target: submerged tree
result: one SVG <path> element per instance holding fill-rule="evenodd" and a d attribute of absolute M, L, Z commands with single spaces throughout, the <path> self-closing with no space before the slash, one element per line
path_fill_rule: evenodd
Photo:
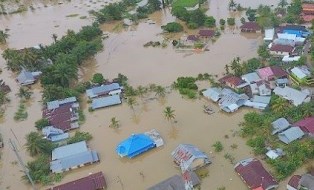
<path fill-rule="evenodd" d="M 4 31 L 0 30 L 0 44 L 6 44 L 7 41 L 6 41 L 9 36 L 9 34 L 8 34 Z"/>
<path fill-rule="evenodd" d="M 163 112 L 164 113 L 164 117 L 169 121 L 172 123 L 172 122 L 175 118 L 175 114 L 174 113 L 175 111 L 169 106 L 167 106 Z"/>
<path fill-rule="evenodd" d="M 135 98 L 136 97 L 129 97 L 127 100 L 128 107 L 129 106 L 132 110 L 135 115 L 135 113 L 134 107 L 137 103 L 137 102 Z"/>
<path fill-rule="evenodd" d="M 35 132 L 30 132 L 26 137 L 26 147 L 29 152 L 31 156 L 36 156 L 36 155 L 44 153 L 45 154 L 50 154 L 54 146 L 51 142 L 43 138 L 39 133 Z"/>
<path fill-rule="evenodd" d="M 111 122 L 109 126 L 111 128 L 119 128 L 120 124 L 120 122 L 115 118 L 117 117 L 112 117 L 110 121 Z"/>
<path fill-rule="evenodd" d="M 165 97 L 166 93 L 165 88 L 159 85 L 157 86 L 156 87 L 154 90 L 156 94 L 154 95 L 160 97 Z"/>

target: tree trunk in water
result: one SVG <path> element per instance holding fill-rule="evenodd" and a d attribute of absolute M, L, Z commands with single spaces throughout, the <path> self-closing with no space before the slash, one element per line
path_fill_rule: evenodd
<path fill-rule="evenodd" d="M 166 1 L 162 0 L 162 5 L 164 9 L 165 7 L 165 2 Z"/>

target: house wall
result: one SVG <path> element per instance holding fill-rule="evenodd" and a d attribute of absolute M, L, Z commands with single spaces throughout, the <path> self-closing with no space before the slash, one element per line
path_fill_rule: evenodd
<path fill-rule="evenodd" d="M 280 52 L 274 51 L 270 51 L 270 54 L 274 55 L 283 56 L 288 56 L 291 54 L 288 52 Z"/>

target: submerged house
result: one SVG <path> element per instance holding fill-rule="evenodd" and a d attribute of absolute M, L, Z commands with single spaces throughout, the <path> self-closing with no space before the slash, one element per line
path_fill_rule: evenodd
<path fill-rule="evenodd" d="M 38 71 L 40 72 L 30 72 L 23 69 L 20 73 L 17 78 L 17 82 L 21 85 L 29 85 L 35 83 L 35 82 L 42 73 L 42 72 Z"/>
<path fill-rule="evenodd" d="M 91 107 L 93 111 L 94 110 L 97 109 L 111 106 L 116 105 L 118 105 L 122 103 L 120 96 L 121 95 L 111 95 L 113 96 L 108 96 L 97 98 L 92 99 Z"/>
<path fill-rule="evenodd" d="M 227 75 L 220 79 L 219 80 L 220 83 L 234 89 L 237 89 L 242 88 L 248 85 L 249 85 L 246 81 L 239 77 L 231 75 Z"/>
<path fill-rule="evenodd" d="M 237 110 L 242 106 L 246 103 L 245 102 L 250 98 L 247 95 L 243 94 L 238 94 L 229 89 L 225 88 L 224 88 L 221 93 L 221 97 L 219 101 L 218 100 L 218 104 L 222 110 L 229 113 L 233 112 Z"/>
<path fill-rule="evenodd" d="M 285 33 L 292 34 L 296 34 L 297 37 L 305 37 L 305 38 L 309 36 L 310 34 L 310 33 L 306 28 L 305 26 L 299 25 L 285 25 L 287 26 L 283 26 L 279 27 L 279 33 Z"/>
<path fill-rule="evenodd" d="M 189 144 L 180 144 L 171 154 L 173 158 L 176 165 L 180 166 L 182 171 L 192 170 L 193 171 L 198 169 L 211 163 L 211 161 L 207 155 L 199 149 L 193 145 Z"/>
<path fill-rule="evenodd" d="M 48 120 L 50 125 L 54 126 L 54 127 L 62 130 L 65 131 L 78 128 L 79 126 L 78 122 L 79 116 L 78 112 L 79 108 L 79 103 L 78 103 L 76 98 L 75 97 L 71 97 L 65 99 L 48 102 L 46 107 L 43 111 L 43 118 L 49 119 Z"/>
<path fill-rule="evenodd" d="M 295 47 L 290 45 L 275 44 L 271 44 L 270 48 L 269 51 L 270 49 L 270 54 L 280 56 L 287 56 L 292 55 L 295 49 Z"/>
<path fill-rule="evenodd" d="M 296 126 L 300 128 L 304 133 L 310 135 L 308 136 L 314 137 L 314 116 L 310 117 L 308 117 L 301 120 L 295 123 L 294 122 L 294 126 Z"/>
<path fill-rule="evenodd" d="M 198 33 L 200 38 L 206 39 L 211 38 L 215 36 L 215 32 L 216 31 L 207 29 L 203 29 L 198 31 L 200 32 Z"/>
<path fill-rule="evenodd" d="M 261 79 L 267 81 L 271 81 L 280 78 L 286 78 L 288 77 L 288 73 L 281 68 L 277 66 L 267 66 L 269 67 L 260 68 L 262 69 L 257 69 L 257 73 Z"/>
<path fill-rule="evenodd" d="M 269 96 L 260 96 L 254 95 L 251 99 L 246 101 L 244 105 L 250 107 L 257 109 L 264 110 L 269 104 L 271 97 Z"/>
<path fill-rule="evenodd" d="M 56 186 L 46 189 L 48 190 L 101 190 L 106 188 L 106 183 L 105 178 L 102 172 L 96 172 L 98 173 L 90 174 L 87 176 L 73 181 Z"/>
<path fill-rule="evenodd" d="M 51 141 L 54 142 L 56 142 L 64 140 L 68 138 L 69 138 L 69 133 L 65 133 L 63 130 L 56 128 L 52 126 L 47 126 L 42 129 L 42 133 L 45 137 L 46 138 Z"/>
<path fill-rule="evenodd" d="M 298 139 L 300 139 L 304 136 L 304 132 L 298 127 L 292 127 L 278 134 L 279 140 L 285 143 L 286 144 L 288 144 Z"/>
<path fill-rule="evenodd" d="M 212 100 L 212 101 L 216 102 L 220 99 L 222 90 L 221 88 L 211 87 L 213 88 L 208 88 L 208 89 L 202 92 L 203 96 L 207 98 Z"/>
<path fill-rule="evenodd" d="M 96 151 L 88 149 L 86 142 L 84 141 L 83 141 L 75 143 L 59 147 L 52 150 L 52 160 L 50 163 L 50 170 L 54 173 L 60 173 L 73 169 L 78 168 L 85 165 L 92 164 L 99 161 L 98 153 Z"/>
<path fill-rule="evenodd" d="M 163 140 L 158 132 L 154 129 L 150 131 L 145 133 L 137 134 L 132 134 L 130 137 L 123 141 L 119 143 L 116 149 L 117 154 L 121 157 L 125 157 L 132 158 L 141 154 L 153 148 L 163 146 L 164 144 Z"/>
<path fill-rule="evenodd" d="M 278 87 L 276 87 L 273 91 L 275 94 L 289 101 L 294 105 L 296 106 L 300 105 L 305 102 L 309 102 L 311 99 L 310 95 L 308 92 L 304 91 L 300 91 L 290 87 L 286 86 L 284 88 Z"/>
<path fill-rule="evenodd" d="M 112 84 L 103 85 L 91 88 L 91 89 L 86 90 L 86 93 L 89 98 L 94 98 L 103 96 L 112 95 L 120 94 L 122 90 L 122 87 L 118 84 L 120 83 L 110 83 Z"/>
<path fill-rule="evenodd" d="M 198 186 L 201 182 L 196 173 L 194 172 L 188 171 L 182 174 L 182 176 L 176 175 L 175 175 L 153 186 L 148 188 L 147 190 L 186 190 L 188 186 L 192 188 Z"/>
<path fill-rule="evenodd" d="M 276 120 L 271 123 L 273 129 L 272 131 L 272 135 L 276 134 L 285 130 L 290 127 L 290 123 L 284 118 L 280 118 Z"/>
<path fill-rule="evenodd" d="M 249 189 L 254 190 L 270 190 L 275 189 L 278 187 L 278 183 L 272 176 L 263 166 L 261 162 L 255 158 L 247 158 L 249 159 L 242 160 L 235 165 L 235 170 L 244 182 L 248 187 Z"/>
<path fill-rule="evenodd" d="M 261 32 L 261 27 L 255 22 L 245 22 L 241 27 L 240 25 L 241 32 Z"/>

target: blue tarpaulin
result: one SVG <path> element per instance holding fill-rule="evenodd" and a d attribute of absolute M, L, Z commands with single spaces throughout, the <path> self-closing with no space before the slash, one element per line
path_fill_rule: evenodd
<path fill-rule="evenodd" d="M 132 134 L 129 138 L 123 141 L 117 146 L 116 151 L 117 152 L 119 156 L 123 157 L 128 156 L 126 157 L 132 158 L 151 149 L 155 147 L 154 141 L 147 135 L 143 134 Z"/>

